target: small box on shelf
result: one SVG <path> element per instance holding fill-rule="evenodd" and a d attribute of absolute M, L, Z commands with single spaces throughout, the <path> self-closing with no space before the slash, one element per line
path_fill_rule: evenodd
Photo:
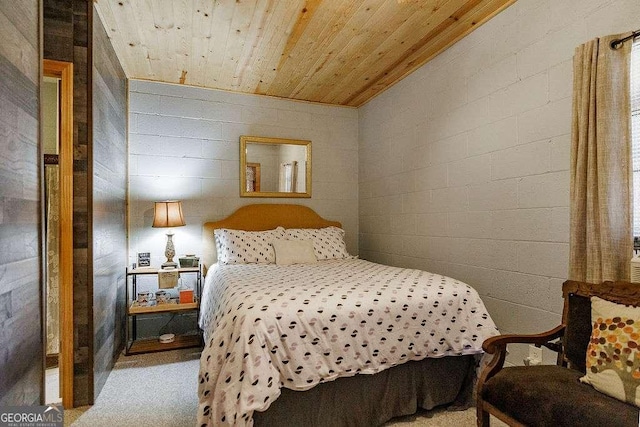
<path fill-rule="evenodd" d="M 181 268 L 188 268 L 197 267 L 199 264 L 199 257 L 197 257 L 193 254 L 188 254 L 183 257 L 179 257 L 179 264 Z"/>
<path fill-rule="evenodd" d="M 185 288 L 179 290 L 179 302 L 180 304 L 184 304 L 193 303 L 194 301 L 194 293 L 193 289 Z"/>

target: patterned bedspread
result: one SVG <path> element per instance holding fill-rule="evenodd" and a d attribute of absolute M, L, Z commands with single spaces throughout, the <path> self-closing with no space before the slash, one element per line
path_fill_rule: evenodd
<path fill-rule="evenodd" d="M 498 332 L 477 292 L 467 284 L 447 277 L 418 270 L 391 267 L 356 259 L 324 261 L 311 265 L 220 265 L 212 267 L 207 275 L 202 302 L 200 325 L 205 335 L 205 347 L 200 362 L 198 426 L 216 426 L 228 424 L 251 425 L 253 411 L 265 410 L 280 394 L 280 387 L 304 391 L 319 383 L 359 373 L 371 374 L 408 361 L 432 357 L 481 353 L 482 342 Z"/>

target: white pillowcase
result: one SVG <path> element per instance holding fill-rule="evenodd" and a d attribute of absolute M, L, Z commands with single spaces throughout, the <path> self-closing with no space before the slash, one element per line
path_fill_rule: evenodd
<path fill-rule="evenodd" d="M 277 265 L 307 264 L 318 263 L 314 252 L 313 242 L 310 240 L 277 240 L 272 243 L 275 251 L 275 260 Z"/>
<path fill-rule="evenodd" d="M 284 228 L 278 227 L 277 229 L 264 231 L 249 231 L 226 229 L 218 229 L 214 230 L 217 251 L 218 261 L 223 264 L 269 264 L 275 262 L 275 253 L 272 246 L 273 241 L 285 237 Z"/>
<path fill-rule="evenodd" d="M 331 226 L 331 227 L 316 229 L 286 229 L 286 238 L 293 240 L 312 240 L 315 255 L 318 260 L 337 259 L 350 258 L 344 239 L 344 230 L 340 228 Z"/>

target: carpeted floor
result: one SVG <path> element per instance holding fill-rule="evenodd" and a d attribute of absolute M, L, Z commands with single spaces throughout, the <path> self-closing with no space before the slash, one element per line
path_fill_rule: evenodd
<path fill-rule="evenodd" d="M 200 352 L 196 349 L 179 350 L 131 356 L 120 356 L 94 405 L 65 411 L 65 426 L 107 426 L 111 427 L 140 426 L 196 426 L 197 398 L 196 394 Z"/>
<path fill-rule="evenodd" d="M 81 427 L 86 426 L 96 427 L 105 426 L 131 427 L 148 426 L 167 427 L 192 426 L 196 424 L 197 399 L 196 388 L 200 353 L 196 350 L 186 349 L 132 356 L 120 356 L 103 389 L 96 401 L 95 405 L 65 411 L 65 426 Z M 395 419 L 387 423 L 384 427 L 471 427 L 476 425 L 475 408 L 458 412 L 436 411 L 421 411 L 414 415 Z M 505 426 L 492 418 L 492 426 Z"/>

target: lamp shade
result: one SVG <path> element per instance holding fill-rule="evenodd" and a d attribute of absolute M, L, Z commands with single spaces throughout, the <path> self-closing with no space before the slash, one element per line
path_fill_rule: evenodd
<path fill-rule="evenodd" d="M 186 225 L 184 219 L 182 209 L 181 201 L 162 201 L 158 202 L 155 202 L 154 209 L 154 218 L 152 227 L 177 227 Z"/>

